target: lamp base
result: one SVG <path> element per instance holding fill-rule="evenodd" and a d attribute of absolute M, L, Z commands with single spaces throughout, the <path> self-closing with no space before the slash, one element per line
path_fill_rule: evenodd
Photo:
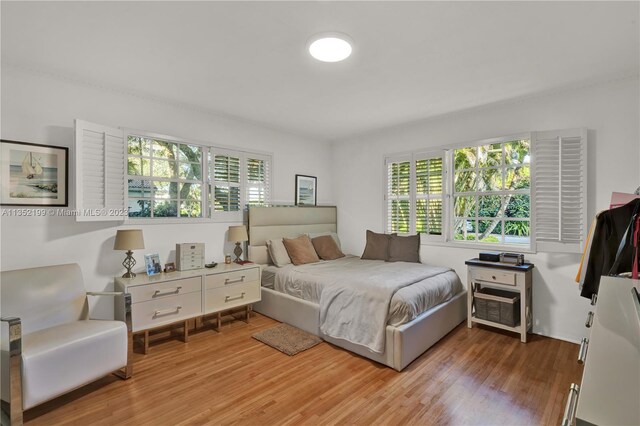
<path fill-rule="evenodd" d="M 134 253 L 130 250 L 129 249 L 126 253 L 126 257 L 122 264 L 126 269 L 128 271 L 121 277 L 124 278 L 132 278 L 137 277 L 135 273 L 131 272 L 131 269 L 135 266 L 136 262 L 132 255 Z"/>
<path fill-rule="evenodd" d="M 236 260 L 235 258 L 234 262 L 238 263 L 242 261 L 241 258 L 243 251 L 241 247 L 241 243 L 240 242 L 236 242 L 236 246 L 234 250 L 234 254 L 236 255 Z"/>

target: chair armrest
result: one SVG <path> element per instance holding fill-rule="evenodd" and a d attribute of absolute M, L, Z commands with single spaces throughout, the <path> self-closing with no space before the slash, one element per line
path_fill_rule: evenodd
<path fill-rule="evenodd" d="M 89 296 L 120 296 L 125 294 L 122 292 L 106 292 L 108 291 L 98 292 L 90 291 L 85 293 Z"/>
<path fill-rule="evenodd" d="M 10 401 L 7 408 L 3 405 L 2 409 L 9 418 L 11 423 L 21 425 L 23 420 L 22 409 L 22 351 L 21 338 L 22 340 L 21 323 L 20 318 L 14 317 L 1 317 L 0 321 L 8 323 L 9 329 L 9 382 L 10 396 L 3 398 Z"/>

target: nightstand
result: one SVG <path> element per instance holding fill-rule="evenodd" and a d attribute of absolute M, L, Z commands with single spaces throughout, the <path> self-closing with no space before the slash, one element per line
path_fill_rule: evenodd
<path fill-rule="evenodd" d="M 532 274 L 533 264 L 527 263 L 520 265 L 481 261 L 477 259 L 472 259 L 465 262 L 467 266 L 468 300 L 468 307 L 467 326 L 472 329 L 473 322 L 514 332 L 519 334 L 523 343 L 527 341 L 527 332 L 531 330 L 533 322 L 532 313 Z M 476 306 L 476 295 L 486 288 L 518 293 L 519 310 L 515 313 L 519 315 L 519 323 L 512 325 L 507 325 L 496 320 L 483 319 L 476 316 L 478 306 Z M 488 297 L 495 306 L 508 299 L 503 296 L 486 296 L 482 294 L 483 299 Z M 499 305 L 496 309 L 504 309 L 506 305 Z"/>

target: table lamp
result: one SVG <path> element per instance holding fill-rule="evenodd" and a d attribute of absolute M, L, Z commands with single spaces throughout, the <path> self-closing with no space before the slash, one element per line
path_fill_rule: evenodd
<path fill-rule="evenodd" d="M 137 249 L 144 249 L 143 232 L 139 229 L 131 229 L 129 230 L 118 230 L 116 236 L 114 246 L 114 250 L 126 250 L 126 257 L 122 264 L 126 268 L 127 272 L 121 277 L 126 278 L 133 278 L 137 275 L 131 271 L 136 262 L 132 255 L 133 254 L 132 250 Z"/>
<path fill-rule="evenodd" d="M 235 242 L 236 246 L 234 250 L 234 253 L 236 256 L 235 262 L 238 263 L 241 261 L 240 256 L 242 255 L 243 251 L 241 247 L 241 242 L 248 241 L 248 236 L 246 228 L 243 224 L 239 226 L 230 226 L 228 233 L 228 242 Z"/>

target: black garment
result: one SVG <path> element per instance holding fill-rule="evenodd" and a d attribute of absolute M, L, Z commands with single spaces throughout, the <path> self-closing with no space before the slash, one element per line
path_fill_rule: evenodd
<path fill-rule="evenodd" d="M 640 199 L 636 199 L 623 206 L 603 212 L 598 216 L 592 239 L 592 243 L 587 265 L 581 296 L 591 298 L 593 293 L 598 293 L 601 275 L 608 275 L 615 261 L 617 251 L 625 232 L 633 217 L 640 209 Z M 633 259 L 633 244 L 627 243 L 622 253 L 618 268 L 610 273 L 616 274 L 631 271 Z M 627 235 L 627 241 L 632 241 L 632 235 Z"/>

